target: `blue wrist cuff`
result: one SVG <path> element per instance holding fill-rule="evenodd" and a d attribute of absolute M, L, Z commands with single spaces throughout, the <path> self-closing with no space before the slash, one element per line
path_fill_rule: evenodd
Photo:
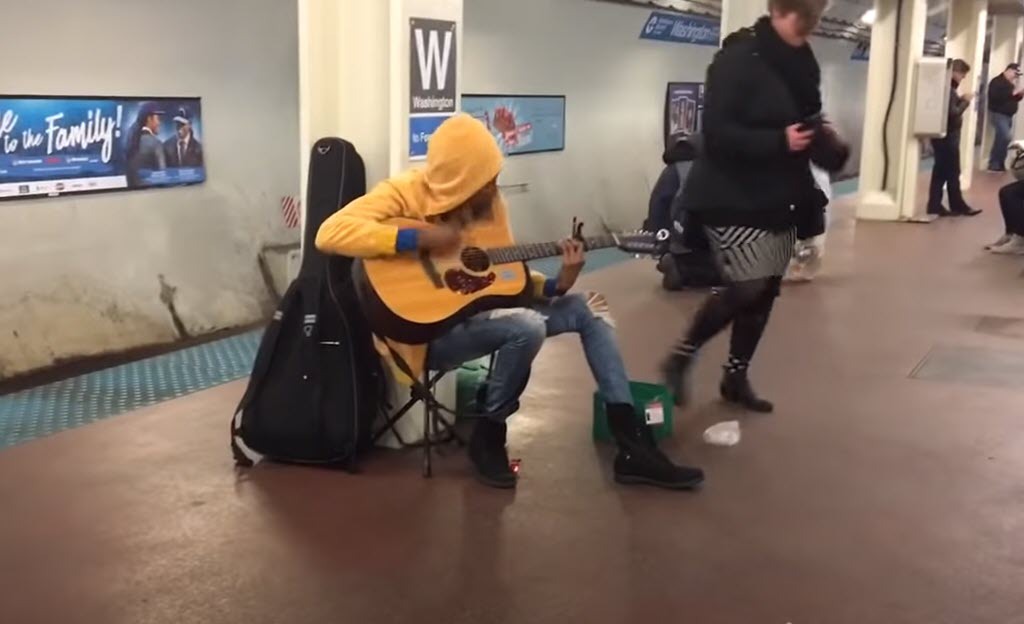
<path fill-rule="evenodd" d="M 396 237 L 395 250 L 397 252 L 404 252 L 413 251 L 418 248 L 418 230 L 414 228 L 399 229 Z"/>
<path fill-rule="evenodd" d="M 557 278 L 549 278 L 544 282 L 543 293 L 544 297 L 553 297 L 562 295 L 563 293 L 559 291 L 557 282 Z"/>

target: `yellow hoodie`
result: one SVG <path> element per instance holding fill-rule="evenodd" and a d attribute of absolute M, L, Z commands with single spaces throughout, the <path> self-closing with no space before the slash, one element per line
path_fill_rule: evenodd
<path fill-rule="evenodd" d="M 482 123 L 468 115 L 459 114 L 443 122 L 430 139 L 425 169 L 413 169 L 383 182 L 364 196 L 355 200 L 328 218 L 320 227 L 314 244 L 321 252 L 352 257 L 378 257 L 396 254 L 400 228 L 383 222 L 398 217 L 424 221 L 452 210 L 462 205 L 498 175 L 503 165 L 503 156 L 494 138 Z M 378 340 L 378 349 L 388 357 L 388 345 L 405 361 L 416 376 L 422 375 L 427 345 L 404 345 L 390 340 L 384 345 Z M 506 205 L 498 194 L 492 208 L 493 218 L 510 230 Z M 540 296 L 544 291 L 545 276 L 534 272 L 532 279 L 536 295 Z"/>

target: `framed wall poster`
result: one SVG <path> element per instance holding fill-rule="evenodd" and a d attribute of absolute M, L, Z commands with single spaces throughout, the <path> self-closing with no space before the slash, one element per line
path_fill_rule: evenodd
<path fill-rule="evenodd" d="M 666 146 L 671 145 L 681 138 L 700 131 L 702 126 L 701 121 L 704 103 L 704 84 L 696 82 L 670 82 L 667 87 L 665 101 L 664 137 Z"/>
<path fill-rule="evenodd" d="M 492 133 L 502 150 L 508 155 L 516 155 L 565 150 L 566 96 L 524 95 L 498 95 L 464 94 L 461 100 L 462 110 L 483 122 Z"/>
<path fill-rule="evenodd" d="M 197 97 L 131 97 L 0 95 L 0 200 L 199 184 L 206 180 L 201 102 Z"/>

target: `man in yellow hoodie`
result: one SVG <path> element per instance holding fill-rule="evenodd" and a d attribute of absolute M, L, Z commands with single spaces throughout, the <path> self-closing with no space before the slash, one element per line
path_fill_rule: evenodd
<path fill-rule="evenodd" d="M 592 312 L 582 296 L 564 294 L 573 286 L 583 265 L 583 251 L 577 241 L 564 242 L 563 267 L 556 279 L 534 274 L 534 290 L 537 300 L 532 310 L 486 312 L 469 319 L 429 345 L 389 345 L 415 375 L 425 369 L 448 370 L 474 359 L 496 352 L 496 362 L 487 385 L 485 401 L 469 445 L 469 455 L 481 482 L 494 487 L 513 488 L 517 479 L 509 464 L 506 446 L 506 419 L 519 408 L 518 400 L 528 381 L 531 364 L 546 337 L 567 333 L 579 333 L 590 369 L 607 404 L 609 424 L 619 448 L 614 467 L 615 479 L 622 483 L 641 483 L 676 489 L 692 489 L 704 480 L 700 469 L 676 466 L 658 450 L 650 430 L 634 409 L 625 368 L 611 326 Z M 503 165 L 503 155 L 485 125 L 466 115 L 457 115 L 441 125 L 429 141 L 426 167 L 391 178 L 325 220 L 318 233 L 315 246 L 322 252 L 353 257 L 376 257 L 427 250 L 444 251 L 458 247 L 464 228 L 483 219 L 508 228 L 507 209 L 497 189 L 497 177 Z M 424 221 L 424 228 L 400 229 L 386 221 L 399 217 Z"/>

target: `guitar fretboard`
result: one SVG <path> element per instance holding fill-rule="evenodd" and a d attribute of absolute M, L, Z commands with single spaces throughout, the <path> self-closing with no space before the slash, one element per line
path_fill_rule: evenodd
<path fill-rule="evenodd" d="M 538 243 L 487 249 L 486 253 L 493 264 L 501 264 L 533 260 L 543 258 L 559 256 L 562 252 L 559 241 Z M 618 245 L 613 235 L 605 235 L 596 237 L 588 237 L 583 239 L 585 250 L 591 250 L 612 247 Z"/>

